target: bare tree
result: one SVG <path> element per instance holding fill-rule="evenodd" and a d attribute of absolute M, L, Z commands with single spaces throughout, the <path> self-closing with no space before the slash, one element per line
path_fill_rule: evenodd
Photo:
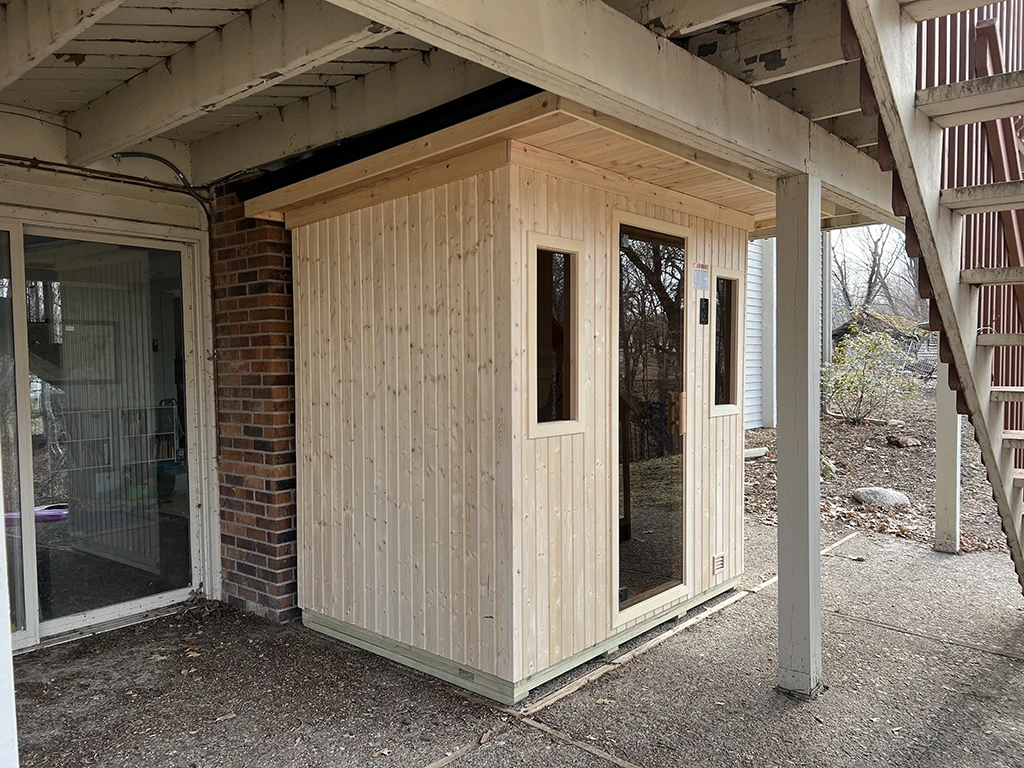
<path fill-rule="evenodd" d="M 917 266 L 906 254 L 904 233 L 882 224 L 837 231 L 832 241 L 833 325 L 840 325 L 858 314 L 869 310 L 907 317 L 924 319 L 928 306 L 917 295 Z"/>

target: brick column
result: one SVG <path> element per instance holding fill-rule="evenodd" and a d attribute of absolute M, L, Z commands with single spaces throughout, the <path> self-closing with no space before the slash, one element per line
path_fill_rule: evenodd
<path fill-rule="evenodd" d="M 282 225 L 245 218 L 244 208 L 232 191 L 223 191 L 216 201 L 211 247 L 214 275 L 215 348 L 216 352 L 222 571 L 224 600 L 234 607 L 281 622 L 297 618 L 295 400 L 291 238 Z"/>

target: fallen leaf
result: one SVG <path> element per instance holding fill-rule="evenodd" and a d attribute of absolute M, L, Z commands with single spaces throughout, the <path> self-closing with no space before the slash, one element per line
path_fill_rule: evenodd
<path fill-rule="evenodd" d="M 612 705 L 616 703 L 616 700 L 608 698 L 600 698 L 596 700 L 596 704 L 601 705 Z"/>
<path fill-rule="evenodd" d="M 382 748 L 373 754 L 373 757 L 386 756 L 391 754 L 391 748 Z"/>
<path fill-rule="evenodd" d="M 222 715 L 216 718 L 214 722 L 221 722 L 229 720 L 236 718 L 236 714 L 232 711 Z"/>

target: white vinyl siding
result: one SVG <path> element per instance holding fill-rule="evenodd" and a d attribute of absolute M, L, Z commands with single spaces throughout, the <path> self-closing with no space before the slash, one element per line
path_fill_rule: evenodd
<path fill-rule="evenodd" d="M 744 425 L 745 430 L 763 426 L 762 412 L 763 388 L 762 384 L 763 364 L 762 314 L 763 308 L 762 285 L 762 250 L 764 241 L 756 240 L 749 243 L 747 263 L 745 345 L 745 392 Z"/>

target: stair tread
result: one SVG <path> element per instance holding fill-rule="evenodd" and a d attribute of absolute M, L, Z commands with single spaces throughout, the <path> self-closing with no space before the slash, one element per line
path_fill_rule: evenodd
<path fill-rule="evenodd" d="M 1024 334 L 982 334 L 977 337 L 979 346 L 1024 346 Z"/>
<path fill-rule="evenodd" d="M 1024 469 L 1016 469 L 1014 472 L 1014 476 L 1013 483 L 1015 487 L 1024 488 Z"/>
<path fill-rule="evenodd" d="M 1024 267 L 1007 267 L 993 268 L 976 268 L 962 270 L 960 276 L 961 283 L 977 285 L 986 284 L 1004 285 L 1009 284 L 1018 284 L 1024 281 Z"/>
<path fill-rule="evenodd" d="M 992 400 L 1002 402 L 1024 402 L 1024 386 L 1001 386 L 999 387 L 992 387 L 990 396 Z"/>
<path fill-rule="evenodd" d="M 1007 443 L 1011 442 L 1024 444 L 1024 430 L 1005 430 L 1003 433 L 1003 441 Z"/>

